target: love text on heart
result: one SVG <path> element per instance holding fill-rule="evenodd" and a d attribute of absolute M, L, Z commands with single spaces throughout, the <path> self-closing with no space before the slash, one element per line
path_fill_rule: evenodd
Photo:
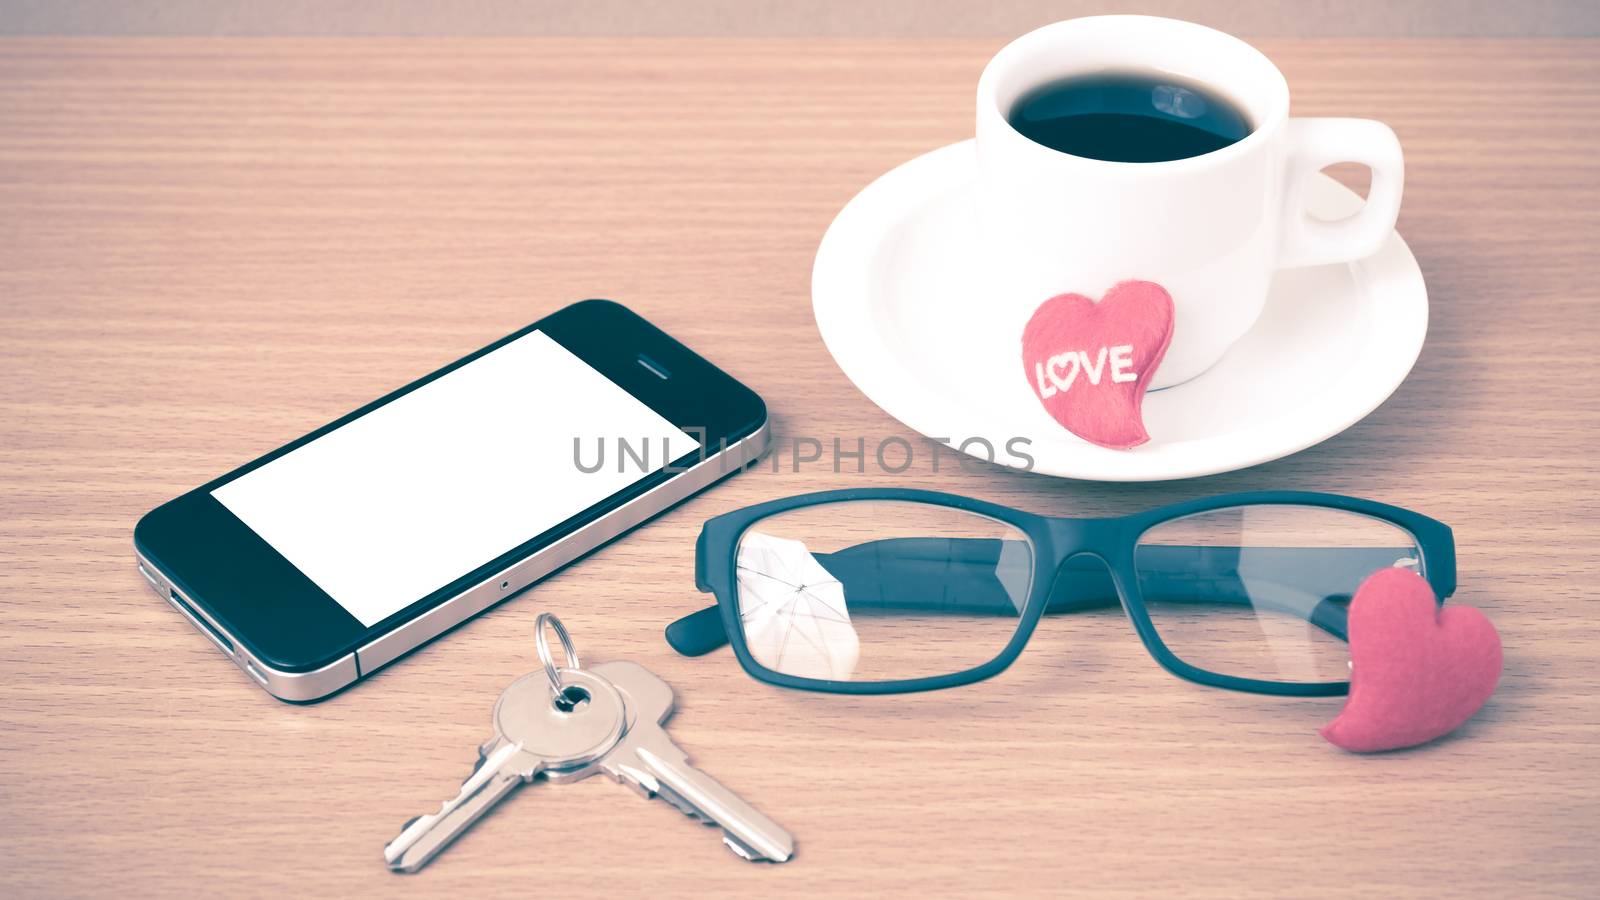
<path fill-rule="evenodd" d="M 1073 350 L 1054 355 L 1035 365 L 1037 386 L 1040 398 L 1048 398 L 1059 392 L 1065 393 L 1077 382 L 1080 374 L 1085 378 L 1090 386 L 1098 386 L 1108 374 L 1111 383 L 1124 383 L 1136 381 L 1139 375 L 1133 370 L 1133 345 L 1101 346 L 1093 359 L 1086 350 Z"/>

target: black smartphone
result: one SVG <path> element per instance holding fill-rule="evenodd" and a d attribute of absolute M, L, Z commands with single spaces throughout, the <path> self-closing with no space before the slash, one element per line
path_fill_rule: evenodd
<path fill-rule="evenodd" d="M 765 405 L 758 395 L 628 309 L 609 300 L 587 300 L 565 308 L 155 509 L 142 518 L 133 532 L 139 568 L 155 590 L 270 694 L 296 703 L 320 699 L 358 680 L 762 456 L 769 441 Z"/>

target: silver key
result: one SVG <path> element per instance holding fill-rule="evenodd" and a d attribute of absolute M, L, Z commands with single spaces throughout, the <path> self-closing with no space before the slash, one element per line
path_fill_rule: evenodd
<path fill-rule="evenodd" d="M 794 840 L 788 832 L 700 770 L 689 764 L 687 754 L 672 741 L 662 726 L 675 709 L 673 691 L 662 679 L 635 663 L 619 661 L 595 665 L 592 671 L 610 681 L 625 698 L 626 724 L 622 738 L 597 764 L 615 779 L 629 785 L 646 797 L 660 797 L 685 813 L 722 829 L 724 842 L 742 858 L 780 863 L 789 860 L 794 852 Z"/>
<path fill-rule="evenodd" d="M 505 690 L 493 709 L 495 736 L 480 747 L 478 764 L 454 798 L 445 802 L 437 813 L 412 819 L 384 849 L 385 860 L 392 870 L 410 873 L 420 869 L 514 789 L 540 775 L 555 783 L 579 780 L 599 770 L 599 761 L 617 744 L 626 726 L 625 702 L 619 691 L 605 678 L 582 669 L 570 668 L 558 671 L 563 686 L 580 688 L 589 698 L 568 712 L 557 708 L 549 677 L 543 670 L 522 677 Z"/>

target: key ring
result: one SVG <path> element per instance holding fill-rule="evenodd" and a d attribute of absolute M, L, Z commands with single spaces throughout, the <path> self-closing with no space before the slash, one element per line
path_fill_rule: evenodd
<path fill-rule="evenodd" d="M 581 666 L 572 641 L 562 622 L 553 614 L 544 611 L 536 618 L 536 651 L 551 685 L 553 696 L 561 697 L 564 689 L 559 672 L 553 661 L 549 644 L 546 635 L 546 626 L 552 626 L 562 646 L 568 668 L 577 669 Z"/>

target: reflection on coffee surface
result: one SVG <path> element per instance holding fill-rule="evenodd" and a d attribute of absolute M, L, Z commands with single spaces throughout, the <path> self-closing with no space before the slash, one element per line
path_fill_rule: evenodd
<path fill-rule="evenodd" d="M 1092 159 L 1125 162 L 1157 162 L 1189 158 L 1227 147 L 1249 135 L 1253 127 L 1238 105 L 1208 87 L 1158 72 L 1081 74 L 1047 83 L 1024 94 L 1007 117 L 1016 130 L 1035 142 L 1064 153 Z"/>

